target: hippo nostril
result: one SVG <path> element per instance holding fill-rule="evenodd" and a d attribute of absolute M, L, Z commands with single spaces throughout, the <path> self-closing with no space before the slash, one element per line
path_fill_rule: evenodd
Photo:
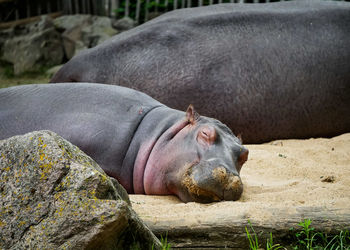
<path fill-rule="evenodd" d="M 224 200 L 238 200 L 240 197 L 243 191 L 243 185 L 240 178 L 237 176 L 231 174 L 228 178 L 227 184 L 226 185 L 224 189 L 224 194 L 223 196 Z"/>
<path fill-rule="evenodd" d="M 239 199 L 242 193 L 243 189 L 243 185 L 241 181 L 240 177 L 232 173 L 228 173 L 225 167 L 218 167 L 214 169 L 212 173 L 214 178 L 220 185 L 223 189 L 223 200 L 235 200 Z"/>

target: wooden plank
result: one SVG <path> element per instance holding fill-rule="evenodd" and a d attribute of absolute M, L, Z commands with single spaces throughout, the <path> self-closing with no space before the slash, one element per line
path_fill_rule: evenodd
<path fill-rule="evenodd" d="M 36 16 L 23 19 L 15 20 L 17 21 L 4 22 L 0 23 L 0 29 L 5 29 L 13 27 L 19 25 L 21 25 L 33 22 L 39 20 L 40 20 L 41 16 L 40 14 L 40 16 Z M 55 12 L 47 15 L 50 16 L 51 18 L 55 18 L 62 15 L 64 13 L 62 11 L 58 12 Z"/>

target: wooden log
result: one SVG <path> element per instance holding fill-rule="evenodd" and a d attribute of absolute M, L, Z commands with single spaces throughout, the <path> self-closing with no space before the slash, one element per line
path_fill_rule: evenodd
<path fill-rule="evenodd" d="M 301 227 L 297 225 L 305 219 L 311 219 L 311 225 L 316 231 L 331 234 L 338 234 L 339 230 L 350 229 L 350 208 L 305 207 L 285 208 L 276 208 L 267 206 L 256 210 L 256 214 L 266 214 L 266 218 L 243 212 L 236 212 L 229 211 L 225 213 L 221 211 L 217 213 L 213 212 L 210 216 L 202 215 L 200 210 L 211 209 L 204 205 L 199 210 L 196 218 L 188 218 L 188 215 L 183 214 L 176 209 L 169 209 L 169 214 L 164 214 L 157 216 L 152 215 L 152 212 L 146 212 L 138 207 L 135 203 L 140 202 L 139 198 L 135 200 L 131 194 L 130 198 L 133 204 L 133 209 L 137 212 L 140 217 L 158 237 L 167 235 L 167 239 L 173 248 L 208 248 L 213 247 L 217 248 L 244 249 L 249 249 L 249 245 L 246 234 L 245 227 L 251 232 L 249 221 L 259 237 L 259 242 L 264 244 L 272 232 L 275 243 L 279 243 L 286 246 L 291 238 L 296 232 L 301 230 Z M 169 203 L 173 202 L 172 198 Z M 213 206 L 217 205 L 214 202 Z"/>
<path fill-rule="evenodd" d="M 5 29 L 13 27 L 18 25 L 22 25 L 27 24 L 38 20 L 42 17 L 40 16 L 36 16 L 27 18 L 23 19 L 20 19 L 15 21 L 7 22 L 0 23 L 0 29 Z M 55 18 L 62 15 L 63 14 L 60 10 L 60 12 L 57 12 L 53 13 L 47 15 L 51 17 L 51 18 Z"/>

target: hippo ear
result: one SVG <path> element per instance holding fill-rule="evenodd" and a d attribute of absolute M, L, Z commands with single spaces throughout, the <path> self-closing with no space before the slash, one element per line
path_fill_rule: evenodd
<path fill-rule="evenodd" d="M 186 114 L 186 118 L 188 121 L 188 122 L 193 124 L 194 123 L 197 121 L 200 115 L 196 112 L 192 104 L 191 103 L 187 109 Z"/>
<path fill-rule="evenodd" d="M 237 137 L 241 143 L 242 144 L 243 144 L 242 133 L 239 133 L 237 136 Z"/>

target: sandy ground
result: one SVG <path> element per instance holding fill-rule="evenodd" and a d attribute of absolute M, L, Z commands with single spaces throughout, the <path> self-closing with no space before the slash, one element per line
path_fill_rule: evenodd
<path fill-rule="evenodd" d="M 350 212 L 350 133 L 329 139 L 287 140 L 280 140 L 260 145 L 246 145 L 250 151 L 249 159 L 240 172 L 244 185 L 244 191 L 240 200 L 233 202 L 222 202 L 207 204 L 200 204 L 191 202 L 186 204 L 172 196 L 154 196 L 134 195 L 130 196 L 133 208 L 147 224 L 160 226 L 174 223 L 174 227 L 181 226 L 211 224 L 213 220 L 220 224 L 220 220 L 234 220 L 236 216 L 263 222 L 274 216 L 273 209 L 294 212 L 301 207 L 311 207 L 334 210 L 341 209 Z"/>

